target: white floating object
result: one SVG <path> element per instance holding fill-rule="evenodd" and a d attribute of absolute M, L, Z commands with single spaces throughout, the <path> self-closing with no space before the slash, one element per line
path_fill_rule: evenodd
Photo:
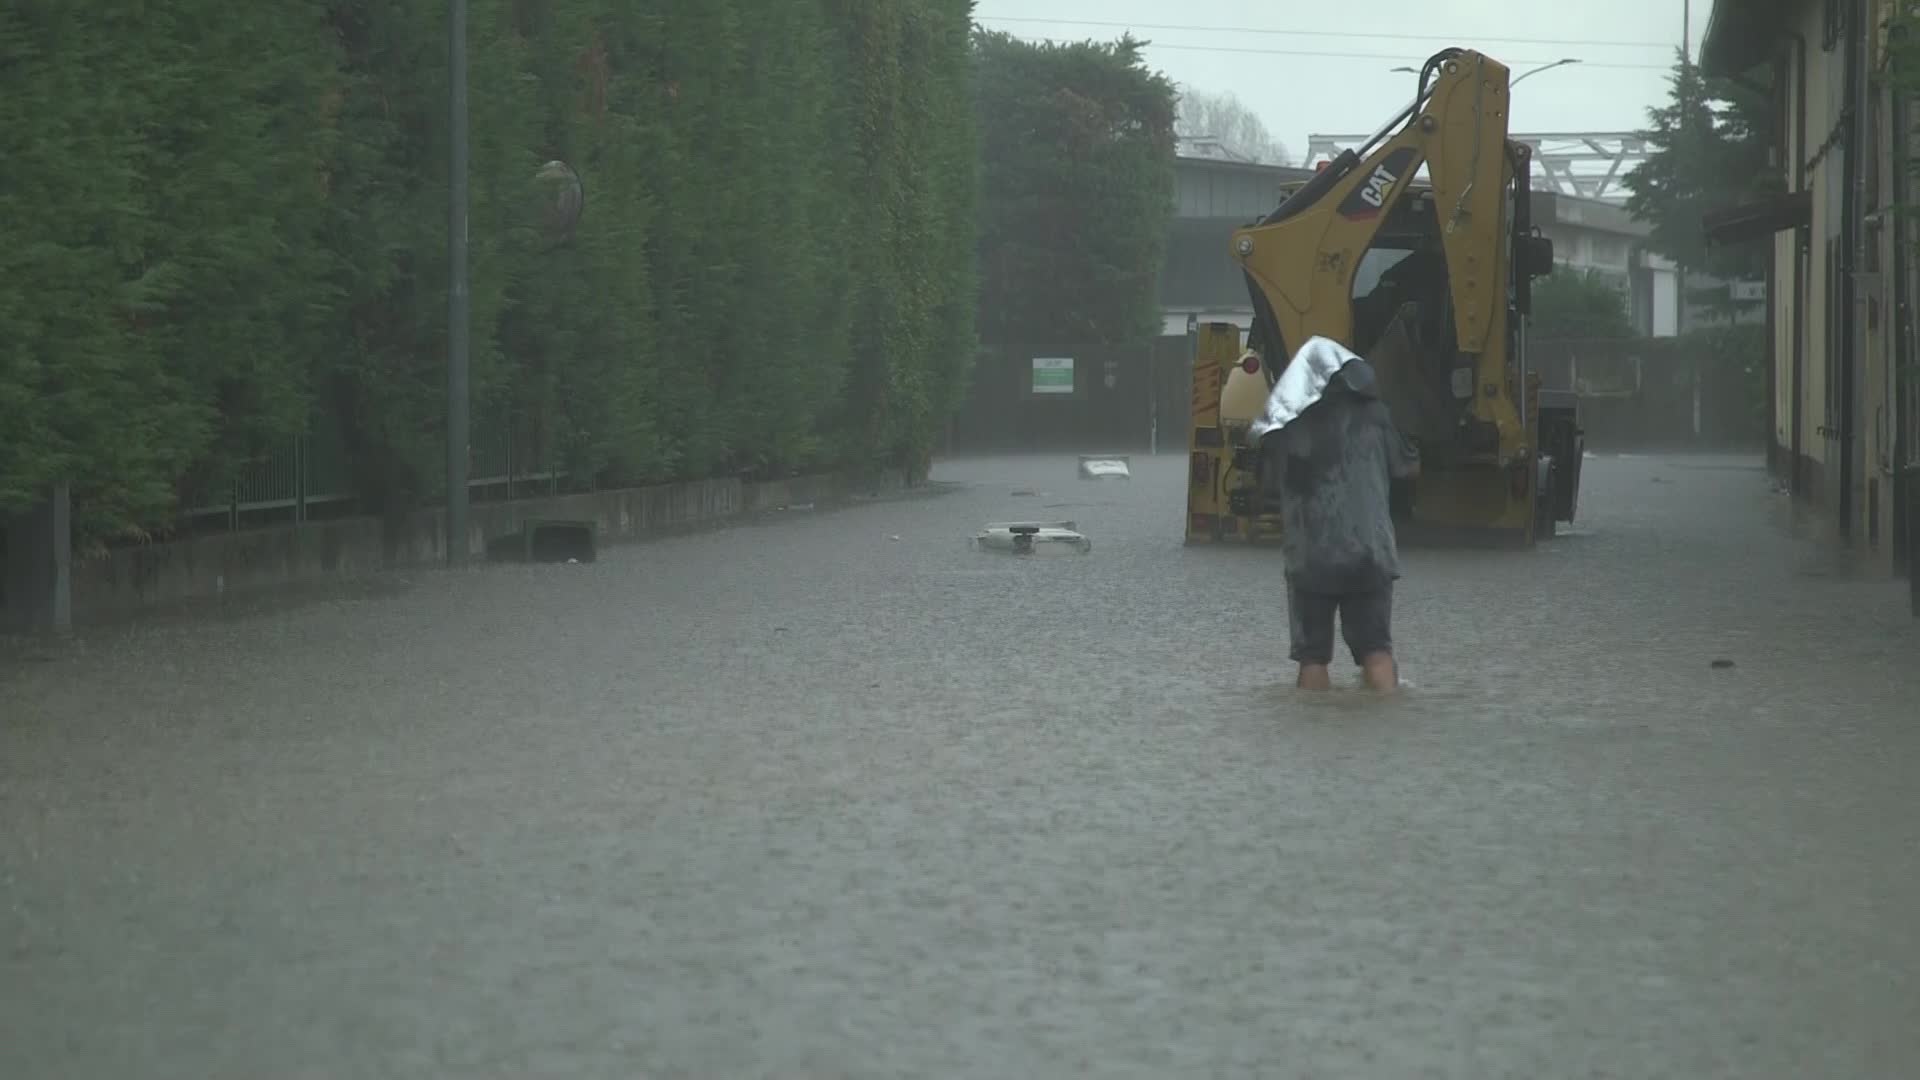
<path fill-rule="evenodd" d="M 1084 480 L 1130 479 L 1130 470 L 1129 457 L 1122 455 L 1080 455 L 1079 460 L 1079 476 Z"/>
<path fill-rule="evenodd" d="M 971 545 L 980 550 L 1019 555 L 1087 554 L 1091 549 L 1091 542 L 1078 531 L 1074 522 L 1016 522 L 990 523 L 971 539 Z"/>

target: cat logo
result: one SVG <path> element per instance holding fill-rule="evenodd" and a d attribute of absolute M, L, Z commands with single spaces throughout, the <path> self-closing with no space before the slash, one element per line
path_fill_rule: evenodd
<path fill-rule="evenodd" d="M 1361 192 L 1361 198 L 1370 206 L 1376 209 L 1384 208 L 1387 196 L 1399 179 L 1388 169 L 1387 165 L 1383 164 L 1375 169 Z"/>
<path fill-rule="evenodd" d="M 1338 213 L 1347 220 L 1358 221 L 1378 218 L 1386 212 L 1394 192 L 1405 178 L 1419 166 L 1418 150 L 1411 147 L 1401 147 L 1385 155 L 1365 177 L 1365 181 L 1350 190 L 1338 208 Z"/>

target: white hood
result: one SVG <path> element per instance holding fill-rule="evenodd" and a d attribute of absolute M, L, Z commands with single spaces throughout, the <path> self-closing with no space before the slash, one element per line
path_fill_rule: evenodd
<path fill-rule="evenodd" d="M 1267 434 L 1282 429 L 1320 399 L 1333 379 L 1351 363 L 1366 363 L 1360 356 L 1332 339 L 1317 336 L 1309 339 L 1287 364 L 1270 393 L 1264 413 L 1249 427 L 1249 439 L 1256 443 Z M 1363 379 L 1352 380 L 1366 385 L 1354 387 L 1364 392 L 1371 389 L 1371 372 L 1367 372 Z"/>

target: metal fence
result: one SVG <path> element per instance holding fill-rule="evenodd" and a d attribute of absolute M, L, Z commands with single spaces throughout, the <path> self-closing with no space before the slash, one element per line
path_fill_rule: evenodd
<path fill-rule="evenodd" d="M 1630 398 L 1647 392 L 1650 373 L 1656 381 L 1664 381 L 1685 362 L 1675 339 L 1576 340 L 1534 339 L 1528 343 L 1529 366 L 1540 375 L 1546 389 L 1575 391 L 1585 399 Z"/>
<path fill-rule="evenodd" d="M 480 417 L 473 430 L 468 486 L 474 499 L 509 499 L 557 493 L 569 475 L 559 466 L 548 424 L 532 414 L 514 413 Z"/>
<path fill-rule="evenodd" d="M 308 434 L 297 436 L 269 454 L 238 469 L 231 481 L 214 487 L 190 487 L 181 494 L 178 526 L 186 531 L 231 530 L 273 524 L 302 523 L 317 516 L 330 517 L 353 513 L 360 507 L 346 444 L 337 424 L 325 416 L 315 418 Z M 545 425 L 524 414 L 496 413 L 475 418 L 468 483 L 473 500 L 508 499 L 556 493 L 568 476 L 558 466 Z"/>
<path fill-rule="evenodd" d="M 1764 392 L 1742 364 L 1699 355 L 1697 344 L 1684 338 L 1573 341 L 1536 339 L 1528 344 L 1529 363 L 1547 389 L 1576 391 L 1580 398 L 1589 445 L 1601 448 L 1761 447 L 1766 442 L 1768 425 Z"/>
<path fill-rule="evenodd" d="M 1903 464 L 1907 469 L 1920 471 L 1920 363 L 1910 363 L 1900 372 L 1896 381 L 1898 388 L 1898 432 L 1904 435 L 1905 451 Z"/>
<path fill-rule="evenodd" d="M 986 347 L 977 356 L 967 397 L 950 428 L 948 449 L 957 453 L 1060 451 L 1144 451 L 1183 446 L 1190 399 L 1191 341 L 1181 337 L 1129 345 L 1046 344 Z"/>
<path fill-rule="evenodd" d="M 986 348 L 976 360 L 969 396 L 952 429 L 948 449 L 957 452 L 1020 452 L 1068 449 L 1130 451 L 1181 446 L 1188 417 L 1192 343 L 1185 337 L 1173 337 L 1137 346 L 1029 345 Z M 1698 343 L 1681 338 L 1615 340 L 1532 340 L 1528 361 L 1547 389 L 1579 393 L 1591 446 L 1604 449 L 1764 446 L 1766 426 L 1764 394 L 1741 364 L 1700 355 Z"/>
<path fill-rule="evenodd" d="M 1896 428 L 1894 440 L 1900 451 L 1895 481 L 1899 495 L 1895 505 L 1905 513 L 1896 519 L 1897 557 L 1908 578 L 1910 610 L 1915 617 L 1920 617 L 1920 362 L 1907 364 L 1898 371 L 1896 379 Z"/>
<path fill-rule="evenodd" d="M 264 458 L 242 465 L 230 481 L 215 488 L 190 488 L 181 495 L 180 525 L 192 531 L 213 528 L 239 529 L 245 525 L 273 521 L 304 522 L 317 510 L 325 514 L 355 502 L 344 445 L 336 425 L 322 420 L 313 423 L 309 434 L 298 436 Z"/>

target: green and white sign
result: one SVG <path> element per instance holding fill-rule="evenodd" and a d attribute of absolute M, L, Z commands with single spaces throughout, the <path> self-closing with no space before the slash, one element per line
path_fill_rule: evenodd
<path fill-rule="evenodd" d="M 1032 394 L 1073 394 L 1075 385 L 1074 372 L 1074 362 L 1072 358 L 1032 358 Z"/>

